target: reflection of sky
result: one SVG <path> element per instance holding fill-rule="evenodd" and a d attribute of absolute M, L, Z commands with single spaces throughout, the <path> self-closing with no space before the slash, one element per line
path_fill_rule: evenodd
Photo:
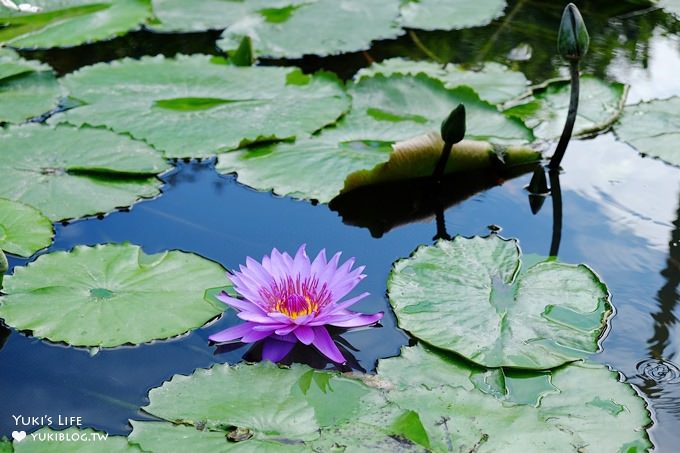
<path fill-rule="evenodd" d="M 661 29 L 656 29 L 654 38 L 650 42 L 649 60 L 646 69 L 637 64 L 633 64 L 620 53 L 608 68 L 609 75 L 619 81 L 632 85 L 627 99 L 627 104 L 634 104 L 639 102 L 665 98 L 680 95 L 680 37 L 672 35 L 662 36 Z"/>

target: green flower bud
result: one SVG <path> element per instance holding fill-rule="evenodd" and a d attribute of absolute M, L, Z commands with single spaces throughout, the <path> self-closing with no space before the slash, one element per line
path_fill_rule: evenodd
<path fill-rule="evenodd" d="M 586 54 L 589 44 L 589 36 L 583 19 L 578 9 L 573 3 L 569 3 L 564 9 L 558 34 L 558 51 L 562 57 L 568 60 L 578 60 Z"/>
<path fill-rule="evenodd" d="M 441 136 L 445 143 L 450 144 L 454 144 L 460 142 L 464 137 L 466 128 L 465 117 L 465 108 L 463 104 L 459 104 L 450 114 L 447 119 L 442 122 L 441 129 Z"/>
<path fill-rule="evenodd" d="M 233 65 L 238 66 L 252 66 L 254 62 L 254 58 L 251 38 L 248 36 L 244 36 L 241 41 L 238 48 L 234 51 L 229 54 L 230 60 Z"/>

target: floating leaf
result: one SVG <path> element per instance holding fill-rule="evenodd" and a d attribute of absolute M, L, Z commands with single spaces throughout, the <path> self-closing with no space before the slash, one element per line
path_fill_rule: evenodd
<path fill-rule="evenodd" d="M 413 28 L 425 30 L 445 30 L 460 29 L 485 25 L 502 15 L 506 5 L 506 0 L 480 0 L 473 2 L 466 0 L 407 0 L 401 9 L 402 25 L 408 28 Z"/>
<path fill-rule="evenodd" d="M 218 30 L 225 29 L 246 16 L 257 14 L 260 10 L 268 11 L 277 10 L 284 11 L 293 6 L 312 2 L 315 0 L 254 0 L 242 1 L 204 0 L 192 3 L 191 7 L 187 8 L 186 0 L 152 0 L 154 14 L 160 22 L 150 25 L 153 30 L 165 32 L 199 32 L 207 30 Z"/>
<path fill-rule="evenodd" d="M 316 0 L 297 3 L 286 6 L 260 9 L 249 14 L 241 16 L 224 30 L 218 46 L 224 50 L 231 50 L 237 47 L 243 36 L 250 36 L 257 54 L 268 57 L 283 58 L 299 58 L 308 54 L 324 56 L 369 49 L 371 41 L 394 38 L 404 33 L 397 23 L 399 12 L 399 1 L 391 0 L 373 0 L 369 2 L 362 0 Z"/>
<path fill-rule="evenodd" d="M 148 57 L 137 60 L 126 59 L 107 64 L 99 64 L 85 68 L 64 78 L 64 83 L 72 96 L 87 104 L 60 115 L 59 120 L 78 125 L 85 124 L 107 127 L 119 133 L 127 133 L 163 151 L 167 157 L 205 157 L 250 143 L 306 136 L 328 124 L 332 123 L 349 108 L 349 101 L 336 77 L 322 72 L 313 76 L 304 75 L 298 68 L 261 67 L 238 67 L 213 63 L 209 56 L 195 55 L 168 59 L 161 57 Z"/>
<path fill-rule="evenodd" d="M 129 206 L 140 198 L 156 196 L 159 192 L 160 180 L 149 176 L 165 171 L 169 166 L 156 151 L 144 144 L 105 130 L 77 129 L 64 126 L 54 128 L 37 125 L 28 125 L 0 131 L 0 140 L 4 144 L 0 157 L 0 196 L 34 206 L 53 221 L 80 217 L 109 211 L 118 207 Z"/>
<path fill-rule="evenodd" d="M 389 76 L 395 74 L 414 75 L 423 73 L 432 78 L 442 81 L 446 88 L 454 88 L 465 85 L 469 86 L 479 94 L 480 98 L 491 103 L 499 104 L 528 94 L 528 79 L 520 72 L 514 71 L 498 63 L 488 62 L 478 69 L 472 70 L 466 69 L 460 65 L 448 64 L 444 66 L 426 61 L 414 61 L 401 58 L 391 58 L 358 71 L 356 78 L 372 77 L 378 74 Z"/>
<path fill-rule="evenodd" d="M 456 238 L 452 241 L 440 241 L 434 246 L 421 247 L 409 258 L 396 262 L 388 283 L 388 295 L 401 327 L 421 339 L 440 348 L 455 352 L 478 364 L 489 367 L 505 366 L 532 369 L 549 369 L 598 351 L 598 341 L 606 326 L 606 319 L 612 314 L 606 287 L 589 268 L 550 261 L 538 263 L 520 274 L 520 250 L 515 240 L 504 240 L 493 235 L 486 238 Z"/>
<path fill-rule="evenodd" d="M 97 453 L 102 451 L 131 452 L 141 452 L 137 447 L 129 445 L 126 438 L 122 436 L 115 436 L 89 428 L 80 429 L 75 427 L 70 427 L 63 430 L 55 430 L 47 426 L 27 435 L 23 440 L 14 442 L 14 452 L 19 453 L 68 453 L 76 451 L 80 453 Z"/>
<path fill-rule="evenodd" d="M 24 204 L 2 198 L 0 198 L 0 249 L 19 256 L 28 257 L 38 251 L 50 245 L 54 234 L 51 221 L 35 208 Z"/>
<path fill-rule="evenodd" d="M 620 83 L 608 83 L 589 76 L 582 76 L 580 82 L 580 95 L 578 112 L 574 128 L 574 136 L 585 136 L 600 132 L 611 126 L 621 113 L 627 93 L 627 86 Z M 534 88 L 534 98 L 530 101 L 505 110 L 506 114 L 520 118 L 532 129 L 536 137 L 544 139 L 552 139 L 560 136 L 567 116 L 570 98 L 570 82 L 566 80 L 556 80 Z"/>
<path fill-rule="evenodd" d="M 178 335 L 200 326 L 223 311 L 223 307 L 203 299 L 206 288 L 223 286 L 225 281 L 224 270 L 220 265 L 192 254 L 176 251 L 147 255 L 138 246 L 111 244 L 92 247 L 78 246 L 70 252 L 56 252 L 41 256 L 26 267 L 16 267 L 13 275 L 5 279 L 4 295 L 0 299 L 0 316 L 7 324 L 19 330 L 30 330 L 34 336 L 77 346 L 112 347 L 128 343 L 137 344 Z"/>
<path fill-rule="evenodd" d="M 59 86 L 54 74 L 48 66 L 35 62 L 24 60 L 10 50 L 0 48 L 0 123 L 6 122 L 17 123 L 46 112 L 56 106 L 60 91 Z"/>
<path fill-rule="evenodd" d="M 439 129 L 442 119 L 448 115 L 452 107 L 464 102 L 467 113 L 467 137 L 508 143 L 530 141 L 531 133 L 520 123 L 506 118 L 493 106 L 480 100 L 476 93 L 466 87 L 447 91 L 440 82 L 422 75 L 417 77 L 403 76 L 365 78 L 350 86 L 349 91 L 353 99 L 352 111 L 336 127 L 326 129 L 317 136 L 292 143 L 282 143 L 218 155 L 216 169 L 223 173 L 236 172 L 240 182 L 260 190 L 273 190 L 277 194 L 328 202 L 340 192 L 348 175 L 359 170 L 369 170 L 390 158 L 391 143 L 413 137 L 429 129 Z"/>
<path fill-rule="evenodd" d="M 680 97 L 674 97 L 663 100 L 658 100 L 625 107 L 623 114 L 615 126 L 615 131 L 618 138 L 630 144 L 643 154 L 659 158 L 675 166 L 680 166 L 680 151 L 677 146 L 680 139 L 680 131 L 677 126 L 680 122 Z"/>
<path fill-rule="evenodd" d="M 41 11 L 33 13 L 15 12 L 5 9 L 0 9 L 0 21 L 4 26 L 0 31 L 0 42 L 6 42 L 15 47 L 28 48 L 70 47 L 89 42 L 112 38 L 138 28 L 151 16 L 150 0 L 61 0 L 57 2 L 53 0 L 31 0 L 31 5 L 41 7 Z"/>
<path fill-rule="evenodd" d="M 401 357 L 380 360 L 377 374 L 396 386 L 386 394 L 388 400 L 419 415 L 419 419 L 426 432 L 433 451 L 568 451 L 587 450 L 607 452 L 644 451 L 652 446 L 644 429 L 652 423 L 644 402 L 631 386 L 619 382 L 619 375 L 598 364 L 580 363 L 563 367 L 546 374 L 505 375 L 498 379 L 493 378 L 499 371 L 472 371 L 454 359 L 446 357 L 421 346 L 404 349 Z M 522 387 L 525 393 L 534 393 L 530 404 L 519 399 L 524 396 L 512 391 Z M 478 383 L 484 380 L 491 383 L 486 389 Z M 471 383 L 475 383 L 475 389 L 470 389 Z"/>

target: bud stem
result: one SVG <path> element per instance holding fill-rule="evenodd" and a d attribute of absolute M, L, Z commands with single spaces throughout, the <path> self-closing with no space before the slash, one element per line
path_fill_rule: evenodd
<path fill-rule="evenodd" d="M 445 142 L 443 149 L 432 176 L 435 181 L 440 181 L 443 176 L 444 170 L 447 162 L 452 150 L 453 143 L 449 142 Z"/>
<path fill-rule="evenodd" d="M 570 103 L 567 118 L 555 152 L 548 165 L 549 169 L 556 170 L 560 168 L 560 164 L 563 158 L 572 134 L 578 108 L 579 96 L 579 64 L 578 60 L 570 60 L 571 89 L 570 96 Z"/>

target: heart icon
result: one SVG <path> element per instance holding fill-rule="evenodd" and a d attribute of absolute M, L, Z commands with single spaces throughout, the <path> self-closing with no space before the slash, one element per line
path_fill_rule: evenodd
<path fill-rule="evenodd" d="M 25 431 L 13 431 L 12 434 L 12 438 L 17 442 L 21 442 L 26 436 L 27 435 Z"/>

